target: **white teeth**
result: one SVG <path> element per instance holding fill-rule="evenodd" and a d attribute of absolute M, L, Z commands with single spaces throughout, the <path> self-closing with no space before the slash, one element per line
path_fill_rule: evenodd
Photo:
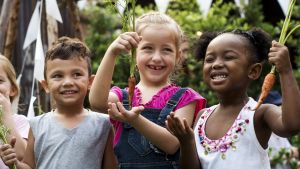
<path fill-rule="evenodd" d="M 71 94 L 75 93 L 75 91 L 63 91 L 62 94 Z"/>
<path fill-rule="evenodd" d="M 156 70 L 160 70 L 164 67 L 160 66 L 148 66 L 152 69 Z"/>
<path fill-rule="evenodd" d="M 211 78 L 218 80 L 224 79 L 228 76 L 224 75 L 216 75 Z"/>

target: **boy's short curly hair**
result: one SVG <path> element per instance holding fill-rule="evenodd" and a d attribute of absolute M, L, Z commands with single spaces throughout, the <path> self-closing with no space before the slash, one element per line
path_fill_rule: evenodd
<path fill-rule="evenodd" d="M 253 28 L 248 31 L 237 29 L 231 31 L 217 32 L 204 32 L 200 37 L 196 44 L 195 49 L 195 55 L 197 59 L 201 60 L 205 58 L 206 51 L 209 44 L 213 39 L 220 35 L 225 33 L 229 33 L 241 36 L 248 40 L 249 44 L 249 49 L 250 53 L 252 53 L 254 57 L 254 62 L 262 62 L 268 59 L 268 56 L 269 50 L 271 46 L 271 39 L 270 35 L 261 29 L 257 28 Z"/>
<path fill-rule="evenodd" d="M 72 38 L 63 36 L 58 39 L 54 44 L 46 53 L 45 62 L 44 73 L 44 77 L 46 80 L 47 61 L 50 60 L 59 59 L 66 60 L 74 58 L 80 58 L 85 59 L 88 65 L 88 72 L 90 76 L 92 72 L 91 61 L 90 56 L 91 58 L 91 53 L 88 47 L 82 42 L 78 39 L 76 38 Z"/>

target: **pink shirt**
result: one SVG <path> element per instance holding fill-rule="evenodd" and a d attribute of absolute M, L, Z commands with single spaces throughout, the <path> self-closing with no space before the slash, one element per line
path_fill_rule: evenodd
<path fill-rule="evenodd" d="M 15 122 L 16 129 L 19 133 L 22 138 L 26 139 L 28 138 L 29 128 L 30 128 L 29 123 L 26 117 L 23 115 L 14 114 L 13 117 L 13 118 Z M 10 168 L 6 166 L 0 158 L 0 169 L 8 169 Z"/>
<path fill-rule="evenodd" d="M 140 90 L 136 87 L 135 88 L 133 97 L 132 104 L 133 107 L 142 105 L 146 108 L 152 108 L 163 109 L 165 106 L 167 102 L 171 97 L 180 87 L 176 86 L 174 83 L 170 85 L 163 88 L 155 95 L 152 98 L 149 102 L 145 104 L 141 104 L 141 94 Z M 197 113 L 206 106 L 206 100 L 198 93 L 189 87 L 188 90 L 185 91 L 182 96 L 179 100 L 177 105 L 174 110 L 175 111 L 193 102 L 196 102 L 196 106 L 194 114 L 194 117 L 196 117 Z M 115 131 L 114 145 L 117 143 L 120 137 L 123 127 L 122 122 L 116 121 L 111 119 L 112 124 L 114 125 Z M 120 101 L 121 103 L 122 101 L 122 96 L 123 98 L 122 92 L 120 88 L 116 86 L 111 89 L 111 92 L 115 93 L 118 97 Z"/>

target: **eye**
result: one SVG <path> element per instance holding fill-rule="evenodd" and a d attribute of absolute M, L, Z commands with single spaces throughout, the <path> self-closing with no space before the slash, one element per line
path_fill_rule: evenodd
<path fill-rule="evenodd" d="M 150 46 L 146 46 L 142 47 L 142 50 L 152 50 L 152 47 Z"/>
<path fill-rule="evenodd" d="M 73 76 L 76 78 L 78 78 L 83 75 L 81 74 L 83 73 L 77 72 L 76 73 L 75 72 Z"/>
<path fill-rule="evenodd" d="M 53 74 L 51 77 L 51 78 L 56 79 L 62 78 L 62 75 L 60 74 Z"/>
<path fill-rule="evenodd" d="M 169 48 L 163 48 L 163 51 L 166 52 L 173 52 L 173 49 Z"/>
<path fill-rule="evenodd" d="M 206 55 L 204 61 L 206 63 L 212 63 L 215 59 L 215 57 L 211 55 Z"/>
<path fill-rule="evenodd" d="M 235 56 L 233 55 L 225 55 L 224 58 L 226 60 L 231 60 L 235 59 Z"/>

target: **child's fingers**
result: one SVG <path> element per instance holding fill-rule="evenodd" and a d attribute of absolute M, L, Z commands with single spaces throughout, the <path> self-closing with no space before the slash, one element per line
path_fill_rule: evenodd
<path fill-rule="evenodd" d="M 118 120 L 122 117 L 120 117 L 121 115 L 115 103 L 110 103 L 109 106 L 108 113 L 112 119 Z"/>
<path fill-rule="evenodd" d="M 1 145 L 1 152 L 5 152 L 7 149 L 11 149 L 13 147 L 9 144 L 3 144 L 5 145 Z"/>
<path fill-rule="evenodd" d="M 175 123 L 174 128 L 176 132 L 181 134 L 184 133 L 185 133 L 184 130 L 184 126 L 183 126 L 181 121 L 178 117 L 174 117 L 174 121 Z"/>
<path fill-rule="evenodd" d="M 168 128 L 170 132 L 173 132 L 174 130 L 174 122 L 173 118 L 171 118 L 168 114 L 166 122 Z"/>
<path fill-rule="evenodd" d="M 167 121 L 168 129 L 173 135 L 178 136 L 176 135 L 181 135 L 182 131 L 183 131 L 181 123 L 179 119 L 177 118 L 179 117 L 175 117 L 174 114 L 171 114 L 167 116 Z"/>
<path fill-rule="evenodd" d="M 123 50 L 129 51 L 133 48 L 132 47 L 129 41 L 128 41 L 124 39 L 120 38 L 119 43 L 120 44 L 119 48 L 121 48 Z"/>
<path fill-rule="evenodd" d="M 284 45 L 274 40 L 272 42 L 272 47 L 283 47 Z"/>
<path fill-rule="evenodd" d="M 16 139 L 17 138 L 13 137 L 10 142 L 10 145 L 14 148 L 15 147 Z"/>
<path fill-rule="evenodd" d="M 12 149 L 10 149 L 6 151 L 3 153 L 3 157 L 1 154 L 1 156 L 3 160 L 4 161 L 8 161 L 17 157 L 15 151 Z"/>
<path fill-rule="evenodd" d="M 138 43 L 139 42 L 142 40 L 142 37 L 137 34 L 139 33 L 135 32 L 125 32 L 127 33 L 123 33 L 129 35 L 130 37 L 134 39 L 134 41 Z"/>
<path fill-rule="evenodd" d="M 17 162 L 17 158 L 16 153 L 13 153 L 5 156 L 1 156 L 2 160 L 7 166 L 11 166 Z"/>
<path fill-rule="evenodd" d="M 137 47 L 138 45 L 139 39 L 140 39 L 138 35 L 134 32 L 127 32 L 125 33 L 120 35 L 121 39 L 126 42 L 126 45 L 127 49 L 132 49 L 133 47 Z"/>
<path fill-rule="evenodd" d="M 143 106 L 139 106 L 137 107 L 133 107 L 132 110 L 134 113 L 139 114 L 144 110 L 144 107 Z"/>
<path fill-rule="evenodd" d="M 187 120 L 185 119 L 183 119 L 183 123 L 184 125 L 185 131 L 189 133 L 190 132 L 194 133 L 193 132 L 193 130 L 192 129 L 187 122 Z"/>
<path fill-rule="evenodd" d="M 166 128 L 170 133 L 171 131 L 171 129 L 170 129 L 168 121 L 166 119 L 165 124 Z"/>
<path fill-rule="evenodd" d="M 175 116 L 175 112 L 172 112 L 169 114 L 171 118 L 174 118 Z"/>
<path fill-rule="evenodd" d="M 127 111 L 121 102 L 117 102 L 116 105 L 120 112 L 124 112 Z"/>

